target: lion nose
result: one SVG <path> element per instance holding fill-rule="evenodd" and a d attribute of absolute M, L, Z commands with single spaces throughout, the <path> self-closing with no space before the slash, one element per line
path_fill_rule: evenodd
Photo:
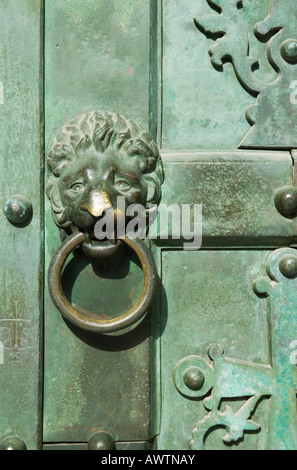
<path fill-rule="evenodd" d="M 101 216 L 103 212 L 111 208 L 112 208 L 112 204 L 107 193 L 104 191 L 93 190 L 89 192 L 86 200 L 82 202 L 80 208 L 85 211 L 89 212 L 92 216 L 97 218 Z"/>

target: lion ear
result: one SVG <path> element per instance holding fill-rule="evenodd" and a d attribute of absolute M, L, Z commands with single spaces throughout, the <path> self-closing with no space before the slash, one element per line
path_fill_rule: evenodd
<path fill-rule="evenodd" d="M 45 188 L 48 199 L 51 200 L 52 195 L 52 191 L 56 183 L 56 178 L 52 176 L 48 178 L 48 180 Z"/>
<path fill-rule="evenodd" d="M 148 208 L 148 206 L 154 204 L 158 204 L 160 200 L 161 196 L 161 188 L 158 180 L 154 174 L 146 174 L 148 175 L 144 175 L 148 185 L 147 202 L 146 204 Z"/>
<path fill-rule="evenodd" d="M 58 187 L 58 178 L 51 176 L 48 181 L 46 188 L 46 193 L 50 201 L 52 214 L 54 221 L 58 227 L 64 228 L 69 226 L 71 222 L 71 209 L 68 207 L 64 207 L 61 200 L 60 193 Z"/>

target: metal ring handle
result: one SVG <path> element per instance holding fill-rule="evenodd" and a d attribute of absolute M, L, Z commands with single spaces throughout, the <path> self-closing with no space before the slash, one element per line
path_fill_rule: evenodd
<path fill-rule="evenodd" d="M 136 254 L 140 260 L 144 276 L 144 283 L 141 295 L 138 301 L 130 310 L 119 316 L 113 319 L 107 320 L 103 320 L 92 318 L 76 309 L 71 304 L 66 298 L 63 292 L 61 284 L 61 276 L 64 264 L 71 252 L 85 241 L 85 235 L 80 232 L 75 232 L 65 240 L 53 256 L 48 273 L 48 284 L 51 297 L 56 307 L 65 318 L 75 325 L 85 330 L 98 333 L 107 333 L 119 331 L 132 325 L 142 318 L 148 311 L 150 307 L 155 293 L 157 276 L 154 261 L 149 250 L 142 240 L 138 239 L 134 240 L 128 237 L 121 239 L 121 241 L 128 245 Z"/>

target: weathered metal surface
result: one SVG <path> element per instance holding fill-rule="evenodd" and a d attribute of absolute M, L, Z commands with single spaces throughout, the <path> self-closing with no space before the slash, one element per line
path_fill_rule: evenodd
<path fill-rule="evenodd" d="M 43 220 L 43 189 L 40 176 L 43 168 L 42 133 L 42 2 L 37 0 L 27 0 L 21 1 L 12 0 L 8 2 L 1 2 L 0 29 L 0 122 L 1 144 L 0 157 L 1 191 L 1 242 L 0 246 L 1 258 L 0 283 L 1 289 L 0 328 L 0 441 L 11 436 L 18 442 L 23 441 L 29 450 L 38 448 L 41 440 L 41 399 L 42 395 L 41 380 L 41 323 L 43 288 L 42 234 Z M 8 221 L 3 210 L 4 205 L 10 195 L 20 193 L 27 196 L 32 203 L 34 214 L 30 224 L 15 226 Z"/>
<path fill-rule="evenodd" d="M 95 109 L 106 109 L 129 116 L 158 138 L 165 166 L 165 179 L 162 202 L 168 204 L 203 204 L 203 250 L 184 253 L 178 240 L 157 240 L 152 248 L 162 282 L 151 319 L 153 330 L 151 337 L 148 318 L 122 336 L 92 335 L 66 322 L 57 311 L 45 288 L 44 429 L 44 449 L 87 449 L 89 439 L 103 430 L 114 438 L 116 450 L 150 447 L 147 441 L 157 435 L 155 447 L 161 449 L 184 449 L 201 446 L 201 434 L 204 448 L 234 448 L 233 442 L 238 436 L 237 449 L 296 448 L 295 370 L 292 366 L 296 359 L 295 322 L 293 313 L 296 261 L 291 251 L 283 252 L 277 268 L 265 269 L 267 258 L 272 263 L 276 247 L 296 245 L 295 188 L 295 152 L 237 151 L 244 136 L 248 135 L 241 145 L 290 149 L 296 138 L 287 125 L 287 117 L 292 115 L 291 129 L 295 125 L 296 85 L 292 74 L 296 67 L 296 40 L 293 20 L 287 25 L 287 11 L 295 12 L 294 2 L 259 0 L 244 0 L 240 12 L 234 2 L 225 2 L 240 21 L 231 27 L 237 29 L 240 23 L 251 34 L 257 22 L 258 34 L 240 35 L 232 44 L 234 64 L 244 86 L 239 82 L 232 66 L 224 63 L 224 73 L 218 73 L 205 52 L 213 43 L 213 36 L 199 34 L 193 21 L 210 12 L 206 0 L 175 0 L 126 2 L 122 0 L 45 0 L 45 142 L 47 155 L 54 136 L 63 123 L 80 114 Z M 32 202 L 34 214 L 30 223 L 18 228 L 10 223 L 3 212 L 2 258 L 5 269 L 1 271 L 2 309 L 0 324 L 0 441 L 7 446 L 37 448 L 40 444 L 40 307 L 43 297 L 40 275 L 44 265 L 39 253 L 43 240 L 39 194 L 41 162 L 40 65 L 42 11 L 38 1 L 13 1 L 1 6 L 0 77 L 0 99 L 2 147 L 2 208 L 11 194 L 26 194 Z M 81 252 L 75 252 L 67 262 L 62 278 L 63 293 L 76 309 L 113 318 L 132 308 L 141 294 L 143 274 L 136 256 L 128 250 L 129 257 L 118 268 L 91 261 Z M 207 410 L 197 395 L 206 382 L 197 364 L 188 364 L 181 377 L 192 399 L 188 399 L 176 390 L 173 378 L 174 367 L 180 360 L 195 355 L 209 371 L 240 373 L 234 387 L 216 381 Z M 45 270 L 61 242 L 52 220 L 50 203 L 46 201 Z M 257 282 L 258 298 L 250 283 L 261 264 L 265 278 Z M 220 344 L 225 355 L 205 354 L 210 344 Z M 272 28 L 271 55 L 267 57 L 265 33 Z M 247 68 L 255 56 L 259 61 L 259 72 Z M 268 304 L 275 329 L 271 330 L 265 309 Z M 267 116 L 275 118 L 274 131 L 270 133 Z M 218 423 L 226 427 L 229 434 L 224 444 L 225 429 L 213 429 Z M 274 106 L 281 90 L 282 101 L 278 110 Z M 224 34 L 231 25 L 227 14 Z M 244 112 L 249 107 L 249 122 Z M 267 17 L 270 2 L 272 15 Z"/>
<path fill-rule="evenodd" d="M 47 193 L 51 202 L 52 213 L 55 223 L 69 235 L 55 254 L 49 267 L 48 278 L 49 288 L 53 302 L 64 317 L 76 325 L 91 332 L 106 333 L 125 329 L 140 320 L 149 310 L 155 294 L 157 279 L 154 263 L 148 248 L 141 239 L 133 239 L 125 232 L 129 217 L 127 213 L 129 208 L 142 207 L 145 224 L 147 216 L 146 211 L 151 203 L 156 205 L 160 199 L 163 177 L 163 166 L 158 149 L 150 134 L 133 121 L 118 114 L 100 111 L 81 114 L 64 125 L 54 140 L 48 159 L 49 177 L 47 185 Z M 128 246 L 138 255 L 144 274 L 143 291 L 136 305 L 119 317 L 105 320 L 80 312 L 68 302 L 62 291 L 60 279 L 64 264 L 70 253 L 81 247 L 86 255 L 92 259 L 111 260 L 123 249 L 123 244 Z M 107 211 L 112 226 L 108 233 L 102 230 L 98 238 L 97 223 L 106 224 Z M 122 207 L 117 203 L 120 197 L 122 202 Z"/>
<path fill-rule="evenodd" d="M 122 442 L 115 442 L 115 450 L 120 451 L 151 450 L 151 443 L 146 441 L 126 441 Z M 43 444 L 43 450 L 55 450 L 53 451 L 62 450 L 88 450 L 88 443 L 59 443 L 55 444 Z"/>
<path fill-rule="evenodd" d="M 275 203 L 276 207 L 281 214 L 286 217 L 292 217 L 292 218 L 296 217 L 297 211 L 297 187 L 293 186 L 286 186 L 279 189 L 275 196 Z"/>
<path fill-rule="evenodd" d="M 296 25 L 292 18 L 296 18 L 297 10 L 296 4 L 290 0 L 270 0 L 265 18 L 259 17 L 254 27 L 250 29 L 241 10 L 254 9 L 254 3 L 248 1 L 226 0 L 208 0 L 208 4 L 212 7 L 215 13 L 195 19 L 196 26 L 208 34 L 218 37 L 215 44 L 209 50 L 213 67 L 223 70 L 224 63 L 228 61 L 232 63 L 237 77 L 241 84 L 249 91 L 254 93 L 258 96 L 256 105 L 249 106 L 246 112 L 248 122 L 253 126 L 239 146 L 245 148 L 273 148 L 277 149 L 284 148 L 292 149 L 297 146 L 297 109 L 296 90 L 297 52 Z M 272 70 L 277 72 L 273 80 L 267 81 L 254 72 L 259 63 L 251 48 L 250 36 L 254 34 L 261 41 L 267 43 L 265 57 Z"/>
<path fill-rule="evenodd" d="M 140 321 L 150 310 L 152 302 L 156 293 L 157 277 L 154 261 L 149 250 L 144 242 L 139 239 L 132 240 L 128 236 L 121 238 L 121 242 L 131 248 L 140 261 L 144 276 L 143 287 L 140 297 L 134 306 L 120 315 L 113 318 L 102 319 L 107 315 L 102 311 L 100 316 L 96 316 L 92 312 L 88 313 L 77 309 L 70 303 L 64 294 L 61 284 L 61 275 L 67 256 L 84 243 L 85 239 L 85 234 L 78 231 L 68 237 L 54 255 L 48 271 L 48 282 L 49 288 L 53 302 L 64 318 L 80 328 L 95 333 L 108 333 L 122 331 Z"/>
<path fill-rule="evenodd" d="M 25 443 L 20 439 L 14 436 L 8 436 L 0 442 L 0 450 L 27 450 L 27 447 Z"/>
<path fill-rule="evenodd" d="M 96 433 L 91 436 L 88 442 L 88 450 L 115 450 L 115 444 L 114 437 L 107 433 L 102 431 Z"/>
<path fill-rule="evenodd" d="M 221 437 L 225 445 L 248 449 L 293 450 L 297 449 L 296 398 L 297 375 L 296 368 L 296 346 L 297 322 L 295 313 L 296 301 L 297 251 L 291 248 L 280 248 L 264 256 L 264 252 L 202 252 L 194 256 L 200 261 L 194 277 L 189 284 L 195 283 L 195 289 L 189 297 L 201 297 L 192 305 L 188 295 L 192 287 L 185 284 L 189 279 L 185 279 L 183 288 L 184 296 L 174 310 L 179 320 L 169 317 L 162 343 L 161 368 L 168 367 L 173 352 L 168 340 L 177 321 L 184 326 L 175 339 L 175 349 L 187 350 L 192 343 L 192 351 L 201 351 L 201 355 L 186 355 L 178 360 L 174 366 L 173 382 L 163 376 L 162 403 L 173 400 L 179 416 L 183 416 L 183 430 L 174 429 L 177 446 L 199 450 L 214 446 L 220 449 L 218 427 L 226 428 Z M 216 258 L 216 269 L 220 271 L 220 264 L 227 272 L 226 257 L 228 257 L 230 279 L 223 282 L 217 278 L 223 273 L 215 273 L 208 270 L 208 283 L 211 277 L 210 289 L 216 294 L 205 302 L 206 297 L 198 285 L 205 280 L 205 259 L 208 263 Z M 174 425 L 165 413 L 161 426 L 160 447 L 168 445 L 167 426 Z M 186 254 L 178 253 L 179 270 L 183 266 L 186 274 L 190 268 L 192 276 L 194 265 L 186 262 Z M 170 275 L 172 267 L 165 262 L 169 255 L 164 253 L 165 286 L 174 281 Z M 193 308 L 196 308 L 195 335 L 187 327 L 189 314 L 193 322 Z M 168 304 L 163 305 L 163 310 L 172 308 L 171 299 L 174 287 L 169 286 L 166 290 Z M 229 344 L 228 350 L 236 352 L 235 357 L 226 357 L 221 343 Z M 185 400 L 190 399 L 185 406 L 173 392 L 174 385 Z M 208 414 L 203 416 L 198 398 L 203 398 L 203 405 Z M 211 329 L 204 322 L 203 315 L 207 318 L 212 315 Z M 252 288 L 260 299 L 252 304 L 252 292 Z M 250 327 L 254 330 L 253 336 L 243 337 Z M 247 265 L 242 273 L 238 272 L 239 264 L 241 269 L 246 261 Z M 251 311 L 246 311 L 249 297 L 251 302 Z M 236 291 L 232 285 L 232 278 L 236 279 Z M 193 427 L 193 412 L 198 418 Z M 211 344 L 203 350 L 206 339 Z M 182 441 L 189 435 L 188 444 Z M 181 346 L 180 334 L 185 341 Z M 208 359 L 204 356 L 204 351 L 208 351 Z M 238 307 L 241 312 L 236 319 Z M 246 321 L 252 322 L 248 328 Z M 192 427 L 190 436 L 188 427 Z M 221 283 L 224 289 L 218 288 Z M 268 303 L 265 296 L 269 297 Z"/>
<path fill-rule="evenodd" d="M 220 344 L 227 357 L 231 357 L 234 364 L 241 361 L 256 364 L 254 376 L 252 367 L 245 381 L 234 379 L 234 387 L 229 387 L 230 398 L 222 398 L 220 411 L 224 412 L 227 404 L 236 412 L 245 402 L 245 398 L 234 398 L 233 392 L 237 397 L 242 397 L 246 390 L 236 394 L 240 388 L 253 387 L 258 378 L 262 375 L 268 383 L 266 367 L 256 366 L 269 364 L 270 357 L 269 330 L 265 312 L 266 300 L 255 295 L 252 284 L 253 275 L 265 261 L 271 251 L 251 250 L 201 250 L 196 252 L 172 251 L 162 251 L 162 274 L 163 290 L 161 312 L 160 344 L 161 390 L 161 409 L 158 442 L 158 449 L 189 449 L 193 431 L 199 422 L 204 420 L 206 413 L 202 401 L 197 399 L 199 392 L 188 389 L 188 395 L 193 397 L 189 400 L 180 394 L 174 384 L 174 368 L 181 359 L 193 355 L 202 357 L 208 374 L 204 387 L 205 394 L 210 390 L 208 377 L 211 373 L 207 351 L 210 344 Z M 269 404 L 267 398 L 262 398 L 260 404 L 255 408 L 252 420 L 261 426 L 262 432 L 247 433 L 236 445 L 236 449 L 247 449 L 266 448 L 267 440 L 267 418 L 269 414 Z M 217 429 L 206 436 L 205 449 L 228 449 L 222 440 L 227 430 Z M 216 389 L 216 393 L 224 395 L 228 382 L 222 384 Z"/>
<path fill-rule="evenodd" d="M 293 218 L 284 218 L 275 207 L 274 199 L 279 190 L 286 186 L 293 186 L 293 169 L 291 156 L 289 152 L 222 151 L 220 152 L 183 152 L 170 153 L 162 152 L 165 171 L 165 182 L 162 188 L 162 197 L 161 204 L 169 205 L 174 204 L 202 204 L 202 247 L 279 246 L 296 241 Z M 174 246 L 181 246 L 184 240 L 162 240 L 158 238 L 155 242 L 160 245 Z M 171 225 L 168 234 L 172 233 Z M 163 232 L 161 226 L 159 235 Z"/>
<path fill-rule="evenodd" d="M 6 217 L 10 222 L 19 226 L 29 222 L 32 216 L 32 205 L 30 200 L 24 195 L 17 194 L 11 196 L 5 201 L 4 206 L 4 212 Z"/>
<path fill-rule="evenodd" d="M 198 356 L 189 356 L 179 361 L 175 367 L 175 385 L 179 392 L 190 398 L 204 397 L 211 390 L 212 394 L 203 400 L 203 405 L 209 412 L 204 419 L 198 422 L 192 433 L 192 439 L 189 444 L 192 449 L 199 450 L 204 449 L 204 441 L 208 433 L 219 426 L 226 428 L 227 432 L 222 439 L 224 443 L 235 443 L 244 437 L 245 431 L 259 431 L 261 426 L 249 419 L 262 396 L 272 394 L 273 374 L 271 368 L 267 366 L 225 357 L 223 349 L 218 344 L 212 344 L 208 349 L 209 358 L 214 362 L 210 363 Z M 197 390 L 190 387 L 185 379 L 187 370 L 189 367 L 199 370 L 204 380 Z M 247 401 L 235 412 L 228 404 L 224 409 L 220 411 L 221 399 L 226 398 L 239 398 L 248 397 Z"/>
<path fill-rule="evenodd" d="M 195 18 L 199 19 L 211 11 L 205 0 L 189 0 L 182 2 L 178 0 L 163 0 L 162 4 L 163 8 L 162 23 L 163 39 L 162 72 L 162 148 L 167 149 L 181 149 L 186 150 L 209 149 L 234 149 L 239 147 L 240 143 L 251 127 L 245 116 L 245 109 L 249 106 L 255 104 L 255 97 L 243 88 L 237 79 L 231 64 L 225 64 L 224 73 L 220 73 L 212 66 L 207 53 L 208 48 L 213 44 L 213 39 L 198 32 L 193 20 Z M 246 7 L 243 12 L 248 31 L 253 31 L 254 26 L 259 19 L 264 18 L 267 12 L 268 0 L 244 0 Z M 265 50 L 266 44 L 259 41 L 251 33 L 250 38 L 250 46 L 253 56 L 259 58 L 261 70 L 261 78 L 268 81 L 273 81 L 277 73 L 270 66 L 266 58 Z M 238 43 L 238 38 L 234 38 L 234 44 Z M 240 41 L 242 37 L 242 31 L 240 31 Z"/>
<path fill-rule="evenodd" d="M 152 204 L 159 204 L 163 177 L 163 167 L 158 148 L 148 131 L 146 131 L 134 121 L 121 115 L 104 111 L 85 113 L 74 118 L 64 125 L 57 134 L 51 147 L 47 161 L 48 162 L 49 176 L 46 188 L 51 203 L 52 215 L 55 223 L 69 235 L 76 230 L 80 230 L 85 236 L 82 249 L 89 257 L 100 258 L 109 257 L 118 250 L 121 245 L 118 239 L 126 235 L 126 225 L 129 219 L 128 208 L 142 206 L 144 212 Z M 96 226 L 100 217 L 105 221 L 99 231 Z M 104 224 L 111 226 L 103 229 Z"/>
<path fill-rule="evenodd" d="M 150 92 L 149 88 L 150 66 L 149 38 L 150 6 L 149 1 L 130 2 L 99 0 L 76 1 L 64 0 L 46 1 L 45 24 L 45 86 L 46 154 L 49 154 L 53 138 L 64 123 L 77 115 L 96 109 L 107 110 L 129 116 L 146 129 L 150 129 Z M 102 429 L 114 436 L 115 440 L 146 440 L 150 438 L 149 420 L 150 410 L 149 366 L 149 322 L 146 318 L 130 332 L 120 336 L 96 336 L 65 323 L 60 314 L 53 305 L 46 289 L 45 298 L 45 331 L 44 442 L 87 442 L 91 435 Z M 118 269 L 101 266 L 81 253 L 68 260 L 62 278 L 63 291 L 74 307 L 100 316 L 104 311 L 106 319 L 116 317 L 133 307 L 139 299 L 143 283 L 143 274 L 136 257 L 129 251 L 129 257 Z M 57 227 L 53 224 L 50 205 L 46 202 L 46 271 L 54 253 L 60 244 Z"/>
<path fill-rule="evenodd" d="M 145 128 L 149 130 L 149 105 L 150 47 L 149 34 L 150 6 L 148 0 L 141 0 L 137 2 L 124 2 L 120 0 L 54 0 L 45 2 L 45 68 L 46 144 L 50 144 L 55 133 L 69 117 L 73 117 L 85 111 L 97 109 L 107 110 L 129 116 Z"/>
<path fill-rule="evenodd" d="M 91 435 L 103 428 L 114 436 L 116 440 L 127 439 L 129 435 L 133 440 L 147 439 L 149 435 L 150 396 L 149 391 L 149 316 L 130 332 L 117 336 L 92 334 L 65 322 L 59 312 L 52 306 L 51 317 L 47 317 L 45 323 L 46 339 L 44 406 L 44 442 L 87 442 Z M 105 272 L 98 271 L 98 267 L 84 256 L 69 261 L 65 269 L 62 281 L 63 289 L 68 298 L 77 309 L 99 315 L 105 312 L 107 318 L 122 314 L 136 303 L 141 293 L 143 274 L 134 257 L 130 256 L 121 267 Z M 51 307 L 49 299 L 47 308 Z"/>
<path fill-rule="evenodd" d="M 270 254 L 266 262 L 267 277 L 263 277 L 263 273 L 254 279 L 254 289 L 256 293 L 269 296 L 269 301 L 267 312 L 267 320 L 270 327 L 268 343 L 270 347 L 270 356 L 269 361 L 274 373 L 273 393 L 272 394 L 267 448 L 274 450 L 296 450 L 297 446 L 296 385 L 297 387 L 296 352 L 297 319 L 296 314 L 296 298 L 297 250 L 289 248 L 281 248 Z"/>
<path fill-rule="evenodd" d="M 86 443 L 69 443 L 65 442 L 67 443 L 45 444 L 43 445 L 42 450 L 47 451 L 59 451 L 59 450 L 63 451 L 78 450 L 80 451 L 85 450 L 83 451 L 88 450 L 88 444 Z"/>

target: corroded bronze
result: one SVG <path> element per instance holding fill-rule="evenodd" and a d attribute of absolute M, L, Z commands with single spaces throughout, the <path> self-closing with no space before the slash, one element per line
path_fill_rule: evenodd
<path fill-rule="evenodd" d="M 32 204 L 30 200 L 25 196 L 21 194 L 16 194 L 11 196 L 5 201 L 4 206 L 4 212 L 7 219 L 13 224 L 22 225 L 29 221 L 32 215 Z"/>
<path fill-rule="evenodd" d="M 128 245 L 136 254 L 140 260 L 144 276 L 144 283 L 141 295 L 137 303 L 133 308 L 116 318 L 108 320 L 103 320 L 92 317 L 75 309 L 66 298 L 62 290 L 61 283 L 61 275 L 64 264 L 70 253 L 84 242 L 85 238 L 84 234 L 80 232 L 76 232 L 66 239 L 54 255 L 48 272 L 49 288 L 51 296 L 57 308 L 65 318 L 75 325 L 85 330 L 97 333 L 108 333 L 118 331 L 126 328 L 137 322 L 148 312 L 154 296 L 156 285 L 156 274 L 154 262 L 150 252 L 146 245 L 140 240 L 133 240 L 127 237 L 123 238 L 122 242 Z"/>
<path fill-rule="evenodd" d="M 252 127 L 240 144 L 240 148 L 296 148 L 297 139 L 296 128 L 297 122 L 296 93 L 297 46 L 296 35 L 296 25 L 292 18 L 296 18 L 297 9 L 296 2 L 289 0 L 269 0 L 269 10 L 265 18 L 256 23 L 252 33 L 241 12 L 243 2 L 235 0 L 208 0 L 208 4 L 215 12 L 194 20 L 198 29 L 202 29 L 205 34 L 211 33 L 216 42 L 209 50 L 213 67 L 222 70 L 226 61 L 232 62 L 237 77 L 246 90 L 257 95 L 256 104 L 248 107 L 246 111 L 246 117 Z M 276 71 L 275 77 L 271 80 L 262 80 L 253 72 L 260 67 L 260 59 L 253 55 L 252 40 L 253 35 L 259 40 L 267 43 L 265 60 L 270 67 Z"/>
<path fill-rule="evenodd" d="M 134 204 L 140 204 L 148 210 L 150 204 L 159 203 L 161 185 L 163 181 L 163 170 L 161 158 L 158 149 L 151 136 L 133 121 L 117 114 L 105 112 L 88 112 L 73 119 L 58 132 L 48 157 L 48 166 L 50 174 L 47 186 L 47 194 L 50 200 L 54 220 L 58 227 L 63 230 L 67 237 L 54 256 L 49 269 L 49 288 L 54 304 L 66 319 L 83 329 L 94 332 L 105 333 L 121 330 L 132 325 L 146 314 L 152 302 L 156 284 L 156 275 L 154 263 L 148 248 L 142 241 L 132 239 L 124 234 L 118 235 L 117 224 L 121 223 L 121 227 L 125 229 L 126 219 L 126 208 Z M 144 275 L 144 287 L 139 300 L 133 308 L 114 319 L 104 320 L 80 312 L 71 305 L 63 294 L 60 280 L 64 263 L 71 252 L 80 246 L 89 258 L 108 258 L 114 255 L 123 243 L 129 246 L 140 259 Z M 108 211 L 112 211 L 114 230 L 111 236 L 99 241 L 94 232 L 96 224 Z M 124 201 L 124 206 L 120 208 L 117 203 L 120 195 Z"/>
<path fill-rule="evenodd" d="M 297 274 L 297 257 L 296 255 L 288 254 L 289 255 L 285 255 L 280 259 L 279 264 L 279 269 L 280 271 L 285 277 L 290 278 L 295 278 Z"/>
<path fill-rule="evenodd" d="M 80 230 L 86 235 L 87 255 L 96 257 L 100 253 L 103 257 L 105 250 L 108 257 L 110 249 L 114 249 L 115 240 L 105 239 L 98 251 L 98 240 L 94 240 L 93 231 L 96 223 L 109 209 L 114 211 L 115 230 L 118 223 L 125 223 L 125 208 L 133 204 L 140 204 L 147 208 L 151 204 L 159 203 L 161 186 L 163 179 L 163 170 L 161 158 L 157 147 L 151 136 L 133 121 L 117 114 L 100 111 L 84 113 L 68 122 L 58 133 L 51 148 L 48 159 L 49 177 L 46 190 L 51 203 L 52 213 L 55 223 L 69 235 L 76 229 Z M 119 209 L 117 203 L 119 195 L 123 197 L 125 202 L 125 207 Z"/>
<path fill-rule="evenodd" d="M 25 443 L 19 438 L 15 436 L 8 436 L 0 442 L 0 450 L 27 450 L 27 447 Z"/>
<path fill-rule="evenodd" d="M 284 216 L 295 216 L 297 212 L 297 187 L 293 186 L 286 186 L 279 189 L 275 196 L 275 205 L 278 211 Z"/>
<path fill-rule="evenodd" d="M 104 431 L 100 431 L 95 433 L 90 437 L 90 438 L 88 442 L 88 450 L 99 450 L 104 451 L 111 450 L 115 450 L 115 440 L 113 436 L 108 433 Z"/>
<path fill-rule="evenodd" d="M 296 358 L 296 343 L 297 321 L 295 313 L 296 299 L 297 251 L 292 248 L 279 248 L 269 254 L 266 260 L 266 274 L 259 265 L 259 271 L 252 280 L 253 289 L 264 301 L 264 296 L 269 297 L 269 309 L 266 317 L 270 346 L 268 363 L 241 360 L 225 355 L 223 347 L 217 343 L 209 345 L 207 352 L 211 362 L 198 355 L 186 356 L 177 362 L 174 369 L 174 384 L 180 394 L 192 400 L 202 398 L 204 408 L 209 412 L 203 419 L 199 419 L 192 432 L 191 448 L 197 450 L 205 449 L 205 437 L 220 426 L 225 428 L 227 432 L 222 438 L 225 443 L 230 444 L 243 439 L 246 433 L 254 432 L 258 433 L 261 429 L 261 425 L 254 421 L 255 410 L 263 397 L 270 397 L 269 422 L 266 447 L 270 450 L 289 450 L 296 449 L 297 443 L 296 414 L 296 387 L 297 383 Z M 228 398 L 240 398 L 245 401 L 235 412 L 230 404 L 221 409 L 222 400 Z M 279 429 L 285 429 L 285 433 L 279 434 Z"/>

